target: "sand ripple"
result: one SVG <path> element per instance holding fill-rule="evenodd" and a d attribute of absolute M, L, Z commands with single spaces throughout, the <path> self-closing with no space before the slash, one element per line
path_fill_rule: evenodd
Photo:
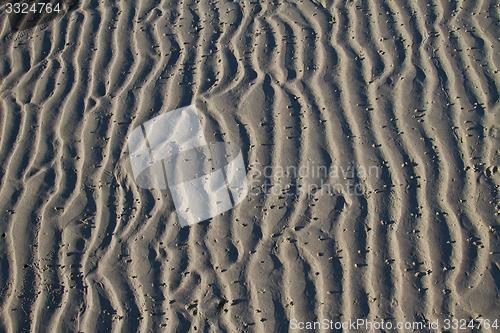
<path fill-rule="evenodd" d="M 87 332 L 179 331 L 285 332 L 292 317 L 299 320 L 364 318 L 395 321 L 477 317 L 500 318 L 499 303 L 500 275 L 498 211 L 500 116 L 499 91 L 499 6 L 493 1 L 305 1 L 297 2 L 119 1 L 83 1 L 60 19 L 30 31 L 10 35 L 8 17 L 2 13 L 0 44 L 0 251 L 0 331 Z M 254 194 L 229 213 L 189 228 L 180 228 L 169 191 L 140 189 L 134 182 L 125 142 L 134 128 L 159 114 L 194 103 L 202 112 L 207 140 L 233 142 L 241 147 L 251 176 L 258 166 L 304 166 L 310 163 L 331 167 L 376 167 L 378 175 L 351 179 L 367 188 L 364 196 L 346 193 L 302 195 L 277 193 L 266 196 Z M 315 179 L 292 179 L 285 175 L 273 183 L 310 185 Z M 343 185 L 349 180 L 341 175 L 330 180 Z"/>

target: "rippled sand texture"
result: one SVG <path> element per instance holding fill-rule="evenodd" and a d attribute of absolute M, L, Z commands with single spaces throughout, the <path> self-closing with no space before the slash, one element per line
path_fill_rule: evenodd
<path fill-rule="evenodd" d="M 500 136 L 499 69 L 500 8 L 497 1 L 302 1 L 298 2 L 156 1 L 88 1 L 82 1 L 62 18 L 32 30 L 11 35 L 7 15 L 0 15 L 0 227 L 0 277 L 1 331 L 66 332 L 228 331 L 285 332 L 292 317 L 298 320 L 367 318 L 400 321 L 475 318 L 499 318 L 500 260 L 499 233 Z M 248 199 L 231 211 L 206 222 L 181 229 L 168 191 L 140 189 L 133 180 L 126 141 L 132 130 L 157 115 L 194 103 L 202 111 L 207 140 L 234 142 L 242 148 L 252 187 Z M 367 187 L 367 193 L 358 196 L 342 191 L 341 195 L 275 193 L 268 196 L 258 195 L 259 179 L 251 172 L 258 166 L 303 166 L 309 163 L 328 166 L 378 167 L 377 177 L 346 177 Z M 312 184 L 314 179 L 281 176 L 274 184 Z M 330 182 L 343 184 L 349 180 L 341 174 Z"/>

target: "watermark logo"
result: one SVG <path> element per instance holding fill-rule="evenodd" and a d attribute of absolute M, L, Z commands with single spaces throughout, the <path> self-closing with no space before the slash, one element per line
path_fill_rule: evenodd
<path fill-rule="evenodd" d="M 201 222 L 231 209 L 245 198 L 248 193 L 247 177 L 242 154 L 240 149 L 237 145 L 223 142 L 207 143 L 201 124 L 197 109 L 193 104 L 158 116 L 144 123 L 139 127 L 133 130 L 128 139 L 128 144 L 133 175 L 138 186 L 148 189 L 170 189 L 178 217 L 182 227 Z"/>

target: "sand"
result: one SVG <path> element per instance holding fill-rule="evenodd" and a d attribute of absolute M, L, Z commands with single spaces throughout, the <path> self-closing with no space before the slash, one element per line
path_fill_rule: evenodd
<path fill-rule="evenodd" d="M 58 18 L 25 31 L 12 32 L 4 4 L 0 9 L 0 332 L 285 332 L 293 329 L 292 324 L 328 319 L 338 323 L 363 318 L 370 321 L 423 322 L 428 326 L 414 331 L 445 331 L 445 319 L 500 321 L 500 286 L 499 193 L 500 177 L 499 26 L 500 8 L 497 1 L 224 1 L 109 1 L 83 0 Z M 241 148 L 249 185 L 248 197 L 232 209 L 209 220 L 181 228 L 169 189 L 142 189 L 133 178 L 127 141 L 132 131 L 154 117 L 187 105 L 197 106 L 206 140 L 236 144 Z M 474 331 L 495 331 L 484 326 Z M 440 328 L 428 327 L 438 320 Z"/>

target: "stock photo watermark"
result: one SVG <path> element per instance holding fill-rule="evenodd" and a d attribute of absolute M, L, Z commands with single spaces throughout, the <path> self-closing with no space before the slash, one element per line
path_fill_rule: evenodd
<path fill-rule="evenodd" d="M 443 330 L 447 331 L 451 330 L 466 331 L 484 329 L 493 329 L 497 330 L 499 327 L 499 319 L 475 318 L 461 319 L 455 318 L 451 318 L 422 321 L 396 321 L 380 319 L 381 320 L 371 320 L 363 318 L 343 320 L 339 320 L 325 319 L 313 321 L 300 321 L 294 318 L 289 321 L 289 327 L 291 331 L 297 330 L 304 331 L 321 330 L 326 331 L 333 330 L 338 331 L 342 330 L 361 331 L 371 331 L 375 330 L 388 331 L 421 331 L 425 329 L 434 330 Z"/>
<path fill-rule="evenodd" d="M 133 130 L 128 139 L 131 166 L 136 184 L 140 187 L 147 189 L 169 189 L 174 203 L 179 221 L 182 227 L 198 223 L 230 210 L 247 196 L 248 190 L 247 180 L 243 158 L 241 151 L 237 145 L 223 142 L 207 142 L 202 127 L 197 109 L 194 104 L 165 113 L 150 120 Z"/>
<path fill-rule="evenodd" d="M 128 138 L 128 143 L 131 167 L 136 184 L 143 189 L 169 190 L 174 203 L 178 219 L 182 227 L 202 222 L 230 210 L 241 202 L 248 196 L 285 196 L 297 198 L 325 195 L 365 196 L 367 192 L 365 181 L 370 178 L 379 178 L 381 170 L 378 166 L 360 166 L 351 161 L 346 167 L 335 163 L 329 166 L 321 165 L 309 160 L 299 166 L 265 165 L 254 163 L 246 168 L 241 148 L 233 143 L 219 142 L 207 142 L 196 106 L 191 105 L 165 113 L 147 121 L 133 130 Z"/>
<path fill-rule="evenodd" d="M 46 24 L 51 21 L 61 17 L 78 3 L 78 0 L 6 0 L 1 3 L 3 7 L 3 12 L 8 15 L 11 31 L 14 32 L 22 31 Z"/>
<path fill-rule="evenodd" d="M 348 166 L 336 165 L 325 166 L 309 161 L 299 166 L 290 165 L 286 166 L 280 165 L 263 165 L 259 163 L 252 164 L 249 168 L 248 174 L 250 178 L 249 184 L 251 189 L 251 195 L 278 196 L 310 196 L 331 195 L 364 196 L 367 192 L 365 181 L 370 178 L 379 178 L 381 170 L 379 166 L 374 165 L 368 166 L 359 166 L 352 162 Z"/>

